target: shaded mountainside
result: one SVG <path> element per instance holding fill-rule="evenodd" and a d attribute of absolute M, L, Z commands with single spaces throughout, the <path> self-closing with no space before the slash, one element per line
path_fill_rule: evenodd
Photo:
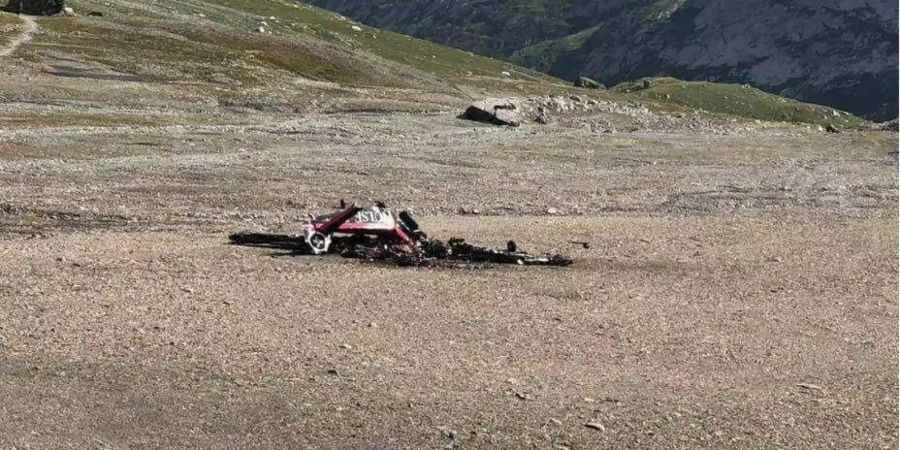
<path fill-rule="evenodd" d="M 897 2 L 890 0 L 755 0 L 736 2 L 721 0 L 618 0 L 556 1 L 522 0 L 438 1 L 416 0 L 401 2 L 362 0 L 314 0 L 310 1 L 371 24 L 506 59 L 571 80 L 583 75 L 611 84 L 647 76 L 667 75 L 685 79 L 746 83 L 793 98 L 837 107 L 877 120 L 896 118 L 898 90 Z"/>

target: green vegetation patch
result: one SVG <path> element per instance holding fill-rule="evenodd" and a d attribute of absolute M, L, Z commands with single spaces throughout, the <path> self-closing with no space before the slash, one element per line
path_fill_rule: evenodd
<path fill-rule="evenodd" d="M 677 104 L 689 108 L 715 113 L 768 121 L 817 124 L 823 126 L 833 125 L 840 128 L 855 128 L 867 122 L 854 115 L 823 106 L 805 103 L 789 99 L 765 92 L 747 85 L 704 82 L 688 82 L 670 78 L 646 79 L 621 84 L 612 89 L 618 92 L 625 93 L 637 99 L 646 99 Z"/>

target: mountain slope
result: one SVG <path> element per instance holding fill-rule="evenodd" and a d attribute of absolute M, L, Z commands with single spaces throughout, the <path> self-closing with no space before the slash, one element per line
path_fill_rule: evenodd
<path fill-rule="evenodd" d="M 813 105 L 789 102 L 779 97 L 716 83 L 706 83 L 700 88 L 673 80 L 660 82 L 668 87 L 685 86 L 674 95 L 659 95 L 661 87 L 639 92 L 582 90 L 564 81 L 498 60 L 361 25 L 336 14 L 311 6 L 280 0 L 246 2 L 238 0 L 172 0 L 160 5 L 127 0 L 74 0 L 70 3 L 79 16 L 29 18 L 27 23 L 11 14 L 0 13 L 1 38 L 14 41 L 27 32 L 31 39 L 26 45 L 18 46 L 0 63 L 0 128 L 48 125 L 158 125 L 193 123 L 230 123 L 259 120 L 260 114 L 292 115 L 310 112 L 399 111 L 459 111 L 474 99 L 499 96 L 573 95 L 620 104 L 639 101 L 638 109 L 646 108 L 662 114 L 728 115 L 728 120 L 746 118 L 854 128 L 862 122 L 857 117 Z M 709 100 L 717 97 L 731 98 L 732 106 Z"/>
<path fill-rule="evenodd" d="M 314 109 L 433 109 L 488 92 L 519 92 L 563 86 L 560 80 L 506 63 L 422 40 L 364 26 L 327 11 L 285 0 L 242 1 L 236 0 L 175 0 L 151 4 L 128 0 L 100 1 L 70 0 L 77 17 L 36 17 L 37 29 L 31 41 L 0 61 L 0 105 L 20 105 L 9 114 L 23 115 L 27 109 L 55 105 L 89 105 L 97 111 L 133 111 L 137 121 L 148 116 L 147 111 L 164 116 L 172 111 L 209 111 L 213 108 L 250 109 L 287 112 Z M 0 43 L 21 32 L 25 24 L 13 15 L 0 12 Z"/>
<path fill-rule="evenodd" d="M 640 77 L 665 75 L 688 79 L 746 83 L 797 99 L 826 104 L 880 120 L 897 117 L 897 3 L 890 0 L 752 0 L 737 2 L 722 0 L 602 0 L 545 2 L 536 0 L 429 1 L 311 0 L 316 4 L 347 14 L 359 20 L 466 49 L 496 55 L 571 80 L 583 75 L 611 84 Z"/>

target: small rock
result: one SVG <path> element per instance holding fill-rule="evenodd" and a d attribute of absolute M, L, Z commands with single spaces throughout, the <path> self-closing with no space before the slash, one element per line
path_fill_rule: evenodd
<path fill-rule="evenodd" d="M 350 28 L 354 31 L 358 31 L 356 32 L 362 31 L 362 28 L 356 25 L 354 25 Z"/>
<path fill-rule="evenodd" d="M 605 426 L 601 423 L 597 422 L 590 422 L 584 425 L 587 426 L 585 427 L 592 429 L 602 432 L 605 432 L 606 430 Z"/>
<path fill-rule="evenodd" d="M 562 424 L 563 423 L 559 420 L 554 418 L 551 418 L 547 421 L 557 426 L 561 426 Z"/>
<path fill-rule="evenodd" d="M 560 214 L 560 211 L 558 209 L 551 207 L 552 208 L 548 208 L 546 212 L 549 215 L 556 215 Z"/>
<path fill-rule="evenodd" d="M 349 350 L 353 348 L 351 345 L 344 343 L 345 344 L 341 344 L 340 347 L 341 348 L 345 350 Z"/>

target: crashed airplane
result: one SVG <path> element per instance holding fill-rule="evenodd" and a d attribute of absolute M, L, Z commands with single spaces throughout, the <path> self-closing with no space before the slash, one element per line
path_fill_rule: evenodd
<path fill-rule="evenodd" d="M 463 239 L 456 238 L 445 241 L 429 238 L 406 210 L 396 214 L 381 203 L 365 208 L 354 205 L 346 206 L 343 201 L 340 210 L 332 214 L 325 214 L 312 218 L 304 224 L 298 236 L 251 233 L 239 233 L 231 235 L 230 239 L 233 244 L 239 245 L 285 249 L 295 254 L 317 255 L 336 254 L 346 257 L 363 259 L 371 261 L 390 261 L 402 266 L 444 266 L 477 263 L 552 266 L 567 266 L 572 264 L 572 260 L 561 255 L 549 254 L 535 254 L 519 251 L 514 241 L 509 242 L 506 249 L 495 249 L 477 246 L 468 243 Z"/>

